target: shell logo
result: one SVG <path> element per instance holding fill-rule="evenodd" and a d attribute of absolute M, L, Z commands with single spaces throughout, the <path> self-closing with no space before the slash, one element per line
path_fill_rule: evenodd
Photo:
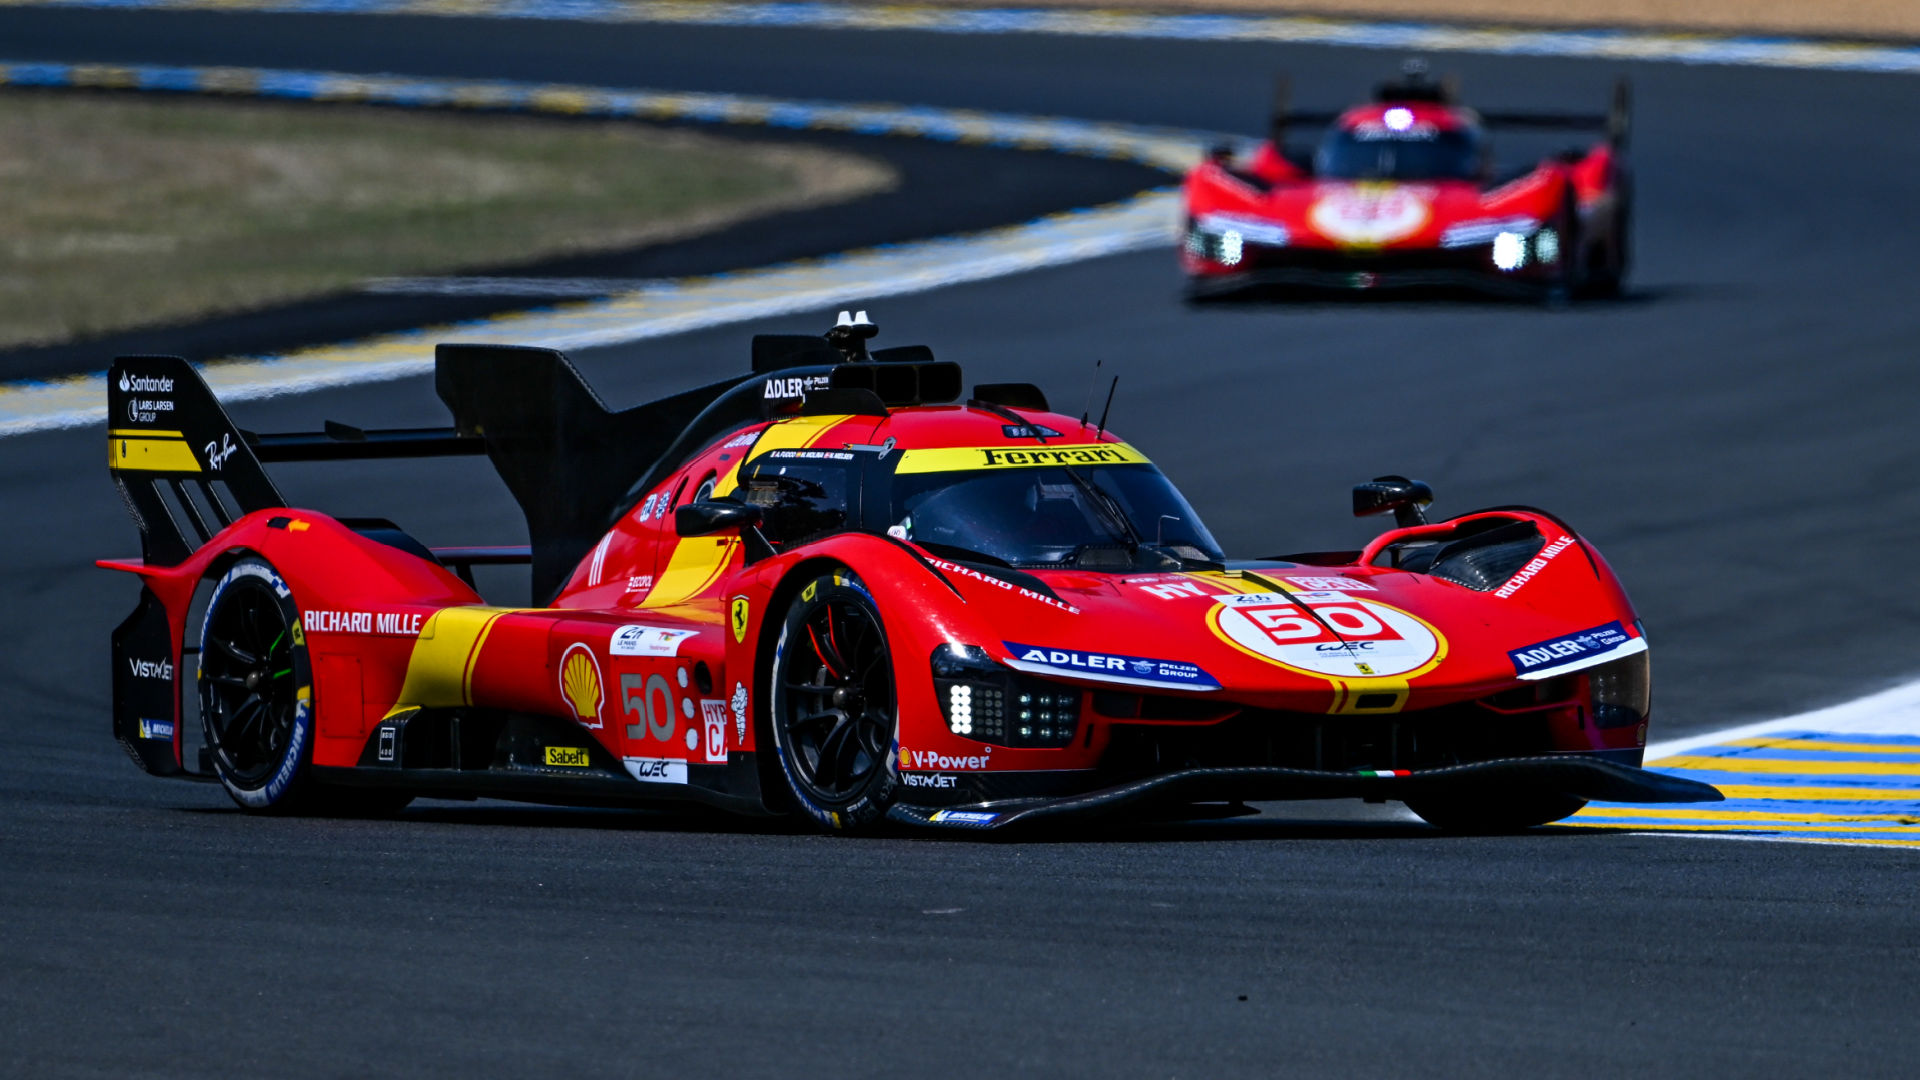
<path fill-rule="evenodd" d="M 580 643 L 574 643 L 563 654 L 560 670 L 560 690 L 563 697 L 580 723 L 589 728 L 602 728 L 601 710 L 604 703 L 603 683 L 597 658 L 588 647 Z"/>
<path fill-rule="evenodd" d="M 1406 238 L 1424 227 L 1432 217 L 1432 206 L 1424 195 L 1404 186 L 1391 184 L 1360 184 L 1328 188 L 1309 211 L 1308 218 L 1314 228 L 1329 239 L 1347 246 L 1376 247 Z"/>

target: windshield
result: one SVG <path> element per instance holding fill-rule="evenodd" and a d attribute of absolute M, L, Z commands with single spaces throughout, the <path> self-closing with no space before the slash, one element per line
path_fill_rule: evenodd
<path fill-rule="evenodd" d="M 889 520 L 906 540 L 983 555 L 1014 566 L 1075 566 L 1087 569 L 1131 569 L 1141 564 L 1140 551 L 1157 552 L 1159 561 L 1218 562 L 1223 559 L 1217 544 L 1180 493 L 1157 469 L 1147 463 L 905 474 L 895 476 Z"/>
<path fill-rule="evenodd" d="M 1481 170 L 1481 150 L 1479 137 L 1468 130 L 1440 130 L 1421 125 L 1401 132 L 1372 126 L 1329 132 L 1315 155 L 1315 173 L 1323 178 L 1359 180 L 1395 180 L 1476 179 Z"/>

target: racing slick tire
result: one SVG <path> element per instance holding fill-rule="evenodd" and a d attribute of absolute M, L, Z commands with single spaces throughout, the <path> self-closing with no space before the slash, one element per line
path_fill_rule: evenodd
<path fill-rule="evenodd" d="M 1584 239 L 1581 233 L 1576 194 L 1569 185 L 1563 195 L 1561 205 L 1551 224 L 1558 241 L 1558 268 L 1548 282 L 1544 295 L 1545 303 L 1551 308 L 1564 308 L 1573 298 L 1584 294 L 1586 284 Z"/>
<path fill-rule="evenodd" d="M 1410 799 L 1405 803 L 1411 811 L 1433 826 L 1449 832 L 1481 834 L 1509 833 L 1551 823 L 1573 815 L 1586 805 L 1586 800 L 1555 792 L 1491 792 L 1465 796 L 1448 796 Z"/>
<path fill-rule="evenodd" d="M 1631 257 L 1632 191 L 1630 181 L 1623 178 L 1619 183 L 1619 190 L 1603 258 L 1598 266 L 1590 271 L 1587 288 L 1589 295 L 1601 298 L 1617 298 L 1624 294 Z"/>
<path fill-rule="evenodd" d="M 768 715 L 772 744 L 787 791 L 805 814 L 826 830 L 851 832 L 870 828 L 881 821 L 897 795 L 898 713 L 890 649 L 877 607 L 864 585 L 850 571 L 839 569 L 810 578 L 795 595 L 782 624 L 771 665 Z"/>
<path fill-rule="evenodd" d="M 207 749 L 220 782 L 235 802 L 250 813 L 290 813 L 300 808 L 308 788 L 314 730 L 311 669 L 297 607 L 288 586 L 269 562 L 249 555 L 233 564 L 213 588 L 202 625 L 197 681 Z"/>
<path fill-rule="evenodd" d="M 397 813 L 411 801 L 410 793 L 389 790 L 323 787 L 310 777 L 314 730 L 311 667 L 298 609 L 286 584 L 269 562 L 251 555 L 236 562 L 214 587 L 203 619 L 197 680 L 207 749 L 220 782 L 236 803 L 249 812 L 265 814 L 309 813 L 348 817 L 382 817 Z"/>

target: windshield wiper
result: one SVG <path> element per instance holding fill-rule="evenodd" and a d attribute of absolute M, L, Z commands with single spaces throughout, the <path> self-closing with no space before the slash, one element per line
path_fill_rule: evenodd
<path fill-rule="evenodd" d="M 1094 504 L 1106 519 L 1109 526 L 1117 525 L 1119 536 L 1131 551 L 1136 551 L 1146 543 L 1128 519 L 1124 510 L 1111 495 L 1098 487 L 1071 465 L 1064 465 L 1064 469 L 1069 476 Z"/>

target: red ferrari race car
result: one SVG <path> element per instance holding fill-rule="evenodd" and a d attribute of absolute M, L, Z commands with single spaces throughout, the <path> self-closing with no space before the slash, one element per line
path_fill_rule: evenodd
<path fill-rule="evenodd" d="M 1362 550 L 1231 561 L 1149 457 L 1099 424 L 1053 412 L 1032 384 L 978 384 L 963 400 L 961 368 L 918 346 L 868 351 L 865 313 L 825 334 L 755 337 L 752 372 L 618 412 L 609 411 L 559 352 L 484 345 L 440 345 L 435 384 L 454 421 L 449 428 L 254 434 L 235 426 L 192 367 L 171 357 L 122 357 L 110 372 L 110 471 L 141 533 L 144 557 L 99 563 L 142 579 L 139 606 L 112 635 L 115 736 L 148 773 L 216 779 L 248 811 L 392 812 L 417 795 L 626 806 L 690 801 L 751 814 L 797 812 L 839 831 L 884 823 L 978 830 L 1125 809 L 1179 817 L 1249 800 L 1342 797 L 1403 800 L 1432 823 L 1471 829 L 1530 826 L 1567 816 L 1588 800 L 1691 801 L 1719 798 L 1714 788 L 1638 769 L 1650 714 L 1647 640 L 1626 595 L 1599 554 L 1561 521 L 1541 511 L 1500 507 L 1429 524 L 1426 486 L 1390 476 L 1355 488 L 1356 513 L 1393 512 L 1397 523 Z M 429 548 L 390 522 L 286 506 L 262 462 L 485 454 L 524 511 L 530 546 Z M 475 565 L 528 563 L 533 604 L 488 604 L 473 586 Z"/>
<path fill-rule="evenodd" d="M 1403 80 L 1380 86 L 1373 102 L 1335 113 L 1288 112 L 1283 79 L 1269 135 L 1244 160 L 1224 146 L 1191 172 L 1185 181 L 1186 231 L 1180 257 L 1191 298 L 1217 296 L 1257 285 L 1320 289 L 1461 288 L 1499 295 L 1560 301 L 1575 295 L 1615 295 L 1621 290 L 1628 270 L 1632 187 L 1625 159 L 1629 117 L 1627 82 L 1618 82 L 1610 111 L 1593 115 L 1535 112 L 1477 112 L 1457 102 L 1448 85 L 1428 80 L 1416 65 Z M 1489 132 L 1501 129 L 1574 130 L 1603 130 L 1604 140 L 1501 175 L 1493 170 Z M 1310 158 L 1292 154 L 1285 139 L 1289 128 L 1302 125 L 1327 128 Z"/>

